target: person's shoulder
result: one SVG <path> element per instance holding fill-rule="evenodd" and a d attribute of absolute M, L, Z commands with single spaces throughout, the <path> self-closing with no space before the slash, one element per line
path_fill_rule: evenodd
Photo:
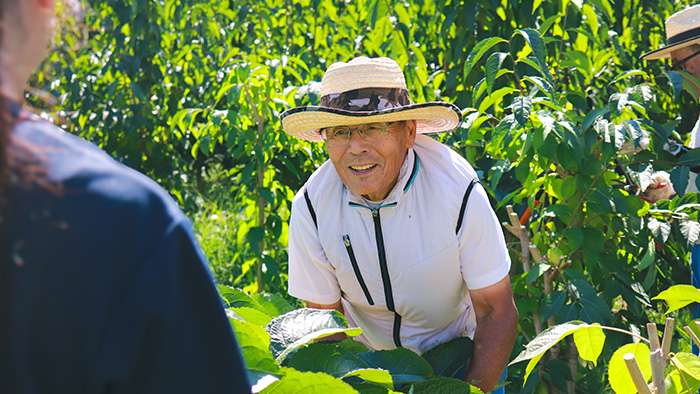
<path fill-rule="evenodd" d="M 476 172 L 466 159 L 449 147 L 427 136 L 422 135 L 418 135 L 414 145 L 414 149 L 420 161 L 421 169 L 433 179 L 440 181 L 448 187 L 463 192 L 465 187 L 472 181 L 479 178 Z"/>
<path fill-rule="evenodd" d="M 334 167 L 330 160 L 326 160 L 319 168 L 315 170 L 301 189 L 296 194 L 293 200 L 293 203 L 301 199 L 305 199 L 304 194 L 308 194 L 310 200 L 315 201 L 318 196 L 327 194 L 329 190 L 338 189 L 342 190 L 343 184 Z"/>
<path fill-rule="evenodd" d="M 168 193 L 155 182 L 146 176 L 118 162 L 93 144 L 79 137 L 65 132 L 57 127 L 42 121 L 25 121 L 15 128 L 15 136 L 38 164 L 44 168 L 49 182 L 59 186 L 60 194 L 60 204 L 70 210 L 77 207 L 83 212 L 101 212 L 103 218 L 105 214 L 128 219 L 139 217 L 144 224 L 149 221 L 158 226 L 167 226 L 169 222 L 183 220 L 184 215 Z"/>

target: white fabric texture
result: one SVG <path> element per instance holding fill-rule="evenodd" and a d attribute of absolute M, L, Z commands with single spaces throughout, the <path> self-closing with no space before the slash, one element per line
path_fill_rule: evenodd
<path fill-rule="evenodd" d="M 692 149 L 700 147 L 700 117 L 691 132 L 690 147 Z M 696 193 L 700 192 L 697 187 L 696 184 L 697 173 L 691 171 L 689 174 L 689 178 L 685 193 Z"/>
<path fill-rule="evenodd" d="M 471 181 L 477 178 L 476 173 L 466 160 L 445 145 L 419 134 L 402 167 L 397 184 L 378 209 L 395 309 L 402 317 L 400 331 L 401 345 L 421 353 L 438 344 L 460 336 L 472 336 L 476 327 L 468 291 L 493 285 L 509 274 L 510 262 L 501 227 L 482 187 L 476 184 L 470 196 L 459 233 L 455 234 L 462 199 Z M 394 313 L 388 310 L 380 267 L 373 212 L 364 199 L 344 186 L 331 162 L 327 160 L 310 178 L 293 200 L 289 236 L 289 294 L 312 303 L 328 305 L 341 300 L 350 325 L 362 327 L 363 333 L 358 339 L 375 350 L 396 348 L 393 336 Z M 348 236 L 362 279 L 366 283 L 373 306 L 363 291 L 352 265 L 343 235 Z M 305 201 L 303 190 L 307 190 L 318 220 L 317 230 Z M 415 159 L 418 163 L 414 172 Z"/>

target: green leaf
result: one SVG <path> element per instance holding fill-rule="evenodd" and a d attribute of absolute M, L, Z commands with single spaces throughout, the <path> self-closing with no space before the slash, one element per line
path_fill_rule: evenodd
<path fill-rule="evenodd" d="M 564 304 L 567 298 L 567 293 L 563 291 L 555 291 L 548 295 L 547 295 L 544 301 L 541 306 L 540 314 L 542 318 L 542 321 L 546 321 L 550 318 L 557 314 L 560 309 Z"/>
<path fill-rule="evenodd" d="M 248 307 L 249 308 L 255 309 L 261 312 L 266 313 L 265 309 L 255 300 L 250 296 L 241 290 L 226 286 L 222 285 L 218 285 L 217 288 L 222 298 L 225 300 L 229 307 L 236 308 Z"/>
<path fill-rule="evenodd" d="M 611 388 L 618 394 L 633 394 L 638 393 L 625 363 L 623 356 L 628 353 L 634 354 L 638 364 L 646 381 L 650 379 L 651 375 L 650 356 L 650 351 L 648 346 L 642 342 L 635 344 L 628 344 L 621 347 L 614 353 L 610 360 L 608 368 L 608 378 Z"/>
<path fill-rule="evenodd" d="M 247 368 L 259 371 L 274 373 L 278 370 L 277 364 L 268 350 L 269 346 L 269 336 L 263 328 L 249 322 L 229 319 L 232 326 L 235 332 L 237 342 L 239 346 Z"/>
<path fill-rule="evenodd" d="M 657 240 L 661 243 L 665 243 L 669 235 L 670 235 L 671 227 L 669 223 L 662 221 L 660 221 L 650 216 L 647 221 L 647 226 Z"/>
<path fill-rule="evenodd" d="M 683 88 L 684 81 L 682 76 L 676 72 L 663 72 L 668 78 L 671 85 L 673 89 L 673 94 L 674 100 L 678 100 L 682 92 Z"/>
<path fill-rule="evenodd" d="M 285 313 L 290 312 L 296 309 L 285 299 L 279 295 L 275 294 L 267 293 L 256 293 L 250 297 L 259 304 L 267 314 L 268 313 L 270 316 L 275 317 Z"/>
<path fill-rule="evenodd" d="M 495 45 L 499 43 L 508 42 L 502 38 L 498 37 L 491 37 L 483 40 L 476 44 L 470 53 L 465 61 L 465 64 L 463 72 L 464 77 L 466 78 L 472 69 L 485 53 Z"/>
<path fill-rule="evenodd" d="M 303 372 L 322 372 L 337 377 L 341 377 L 355 370 L 368 368 L 368 364 L 351 352 L 339 346 L 338 343 L 330 342 L 320 342 L 311 344 L 306 347 L 301 348 L 293 355 L 289 358 L 287 366 L 291 367 Z"/>
<path fill-rule="evenodd" d="M 601 353 L 604 345 L 605 339 L 606 338 L 602 328 L 595 324 L 584 329 L 577 330 L 574 334 L 574 341 L 578 350 L 580 357 L 585 360 L 593 362 L 593 364 L 597 366 L 597 360 Z"/>
<path fill-rule="evenodd" d="M 522 127 L 526 127 L 527 123 L 530 119 L 530 114 L 532 110 L 532 97 L 523 96 L 514 98 L 513 102 L 510 107 L 512 110 L 516 120 Z"/>
<path fill-rule="evenodd" d="M 680 229 L 685 241 L 686 241 L 686 246 L 688 249 L 692 249 L 698 239 L 698 237 L 700 234 L 700 223 L 694 220 L 685 220 L 680 223 Z"/>
<path fill-rule="evenodd" d="M 447 342 L 437 345 L 423 354 L 423 358 L 430 364 L 435 374 L 439 376 L 453 377 L 459 370 L 467 364 L 473 353 L 473 341 L 466 337 L 457 337 Z"/>
<path fill-rule="evenodd" d="M 307 394 L 354 394 L 359 393 L 349 385 L 341 380 L 323 373 L 300 372 L 290 368 L 284 368 L 285 375 L 279 380 L 271 384 L 264 389 L 260 394 L 286 394 L 290 393 Z"/>
<path fill-rule="evenodd" d="M 532 267 L 528 272 L 525 278 L 525 283 L 528 285 L 538 278 L 551 268 L 551 265 L 545 263 L 541 263 Z"/>
<path fill-rule="evenodd" d="M 487 60 L 486 63 L 485 77 L 487 86 L 487 92 L 490 94 L 492 91 L 493 85 L 497 77 L 498 71 L 499 71 L 504 60 L 509 54 L 502 52 L 496 52 L 491 54 Z"/>
<path fill-rule="evenodd" d="M 423 358 L 414 352 L 406 348 L 398 348 L 396 349 L 357 354 L 358 356 L 366 362 L 372 368 L 378 368 L 388 370 L 393 377 L 395 383 L 419 381 L 436 376 L 430 364 Z"/>
<path fill-rule="evenodd" d="M 564 231 L 564 236 L 569 242 L 569 246 L 572 252 L 577 250 L 583 245 L 584 241 L 584 236 L 583 232 L 580 227 L 573 227 Z"/>
<path fill-rule="evenodd" d="M 522 81 L 528 81 L 532 83 L 536 86 L 543 92 L 548 95 L 553 102 L 555 98 L 554 90 L 550 82 L 543 78 L 536 76 L 524 76 Z"/>
<path fill-rule="evenodd" d="M 678 159 L 678 164 L 682 164 L 691 166 L 695 166 L 700 165 L 700 148 L 695 148 L 690 150 L 685 154 Z"/>
<path fill-rule="evenodd" d="M 680 352 L 676 353 L 672 357 L 679 369 L 696 380 L 700 381 L 700 358 L 692 353 Z"/>
<path fill-rule="evenodd" d="M 357 369 L 348 373 L 342 377 L 344 379 L 350 377 L 357 377 L 364 380 L 389 389 L 393 389 L 393 380 L 390 373 L 388 371 L 380 369 L 372 369 L 366 368 L 364 369 Z"/>
<path fill-rule="evenodd" d="M 526 345 L 526 349 L 519 354 L 509 365 L 512 365 L 521 361 L 530 360 L 526 368 L 525 374 L 522 379 L 526 381 L 529 375 L 544 353 L 561 340 L 567 336 L 582 328 L 591 327 L 587 323 L 579 321 L 573 321 L 554 326 L 549 328 L 538 335 L 530 342 Z"/>
<path fill-rule="evenodd" d="M 546 60 L 546 48 L 543 40 L 538 31 L 530 28 L 526 28 L 524 29 L 519 29 L 515 32 L 522 35 L 534 53 L 538 66 L 539 66 L 538 70 L 551 84 L 551 75 Z"/>
<path fill-rule="evenodd" d="M 427 381 L 417 383 L 413 385 L 413 389 L 411 392 L 414 394 L 452 394 L 456 393 L 473 394 L 483 394 L 483 391 L 461 380 L 442 377 L 431 379 Z"/>
<path fill-rule="evenodd" d="M 657 296 L 652 298 L 652 300 L 665 300 L 669 306 L 669 310 L 665 313 L 667 314 L 684 307 L 689 304 L 695 302 L 700 302 L 700 290 L 691 285 L 675 285 L 662 292 Z"/>
<path fill-rule="evenodd" d="M 248 307 L 242 307 L 238 308 L 231 308 L 226 311 L 231 311 L 235 313 L 244 320 L 251 323 L 255 324 L 261 327 L 261 328 L 268 324 L 271 320 L 273 318 L 269 315 L 256 309 Z"/>
<path fill-rule="evenodd" d="M 360 328 L 347 328 L 347 321 L 340 312 L 333 310 L 325 310 L 304 308 L 289 312 L 274 319 L 266 326 L 266 330 L 270 335 L 270 351 L 279 364 L 294 350 L 317 339 L 340 333 L 344 333 L 350 336 L 360 335 L 362 331 Z"/>
<path fill-rule="evenodd" d="M 670 175 L 670 179 L 677 194 L 681 197 L 685 194 L 689 181 L 690 168 L 687 166 L 678 166 L 671 171 Z"/>

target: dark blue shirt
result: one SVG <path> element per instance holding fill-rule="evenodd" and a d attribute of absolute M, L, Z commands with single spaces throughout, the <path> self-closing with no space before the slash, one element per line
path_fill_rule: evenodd
<path fill-rule="evenodd" d="M 250 390 L 237 344 L 188 220 L 168 195 L 152 180 L 118 163 L 91 144 L 42 121 L 28 120 L 17 124 L 13 131 L 14 145 L 18 147 L 28 165 L 40 164 L 39 179 L 47 185 L 11 188 L 8 192 L 0 240 L 0 393 L 246 393 Z"/>

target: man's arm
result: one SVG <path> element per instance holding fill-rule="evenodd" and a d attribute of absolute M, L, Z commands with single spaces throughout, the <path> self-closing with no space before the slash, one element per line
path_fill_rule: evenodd
<path fill-rule="evenodd" d="M 463 380 L 471 383 L 486 392 L 492 391 L 500 376 L 510 356 L 516 337 L 518 314 L 512 295 L 509 276 L 507 276 L 500 281 L 490 286 L 480 289 L 469 291 L 472 300 L 477 322 L 477 326 L 474 336 L 474 352 Z"/>
<path fill-rule="evenodd" d="M 305 301 L 307 308 L 322 309 L 332 309 L 336 310 L 342 314 L 344 314 L 344 309 L 340 300 L 333 304 L 317 304 L 309 301 Z M 333 335 L 319 339 L 318 341 L 333 340 L 344 340 L 348 338 L 345 333 L 338 333 Z"/>

